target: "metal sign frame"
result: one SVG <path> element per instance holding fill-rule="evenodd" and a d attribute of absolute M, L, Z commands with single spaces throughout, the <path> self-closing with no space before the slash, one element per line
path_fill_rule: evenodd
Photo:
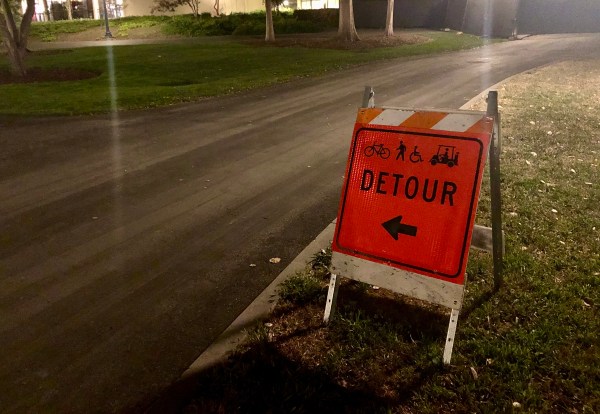
<path fill-rule="evenodd" d="M 451 309 L 450 317 L 443 356 L 443 364 L 450 364 L 459 315 L 462 303 L 466 281 L 461 285 L 435 279 L 429 280 L 421 275 L 357 257 L 340 254 L 334 254 L 332 258 L 331 274 L 323 321 L 328 323 L 334 316 L 341 277 L 376 285 L 402 294 L 445 306 Z M 496 91 L 490 91 L 487 98 L 487 108 L 486 115 L 493 118 L 494 122 L 489 149 L 490 181 L 492 222 L 491 228 L 475 225 L 472 232 L 471 247 L 492 253 L 493 259 L 494 289 L 496 290 L 502 285 L 502 264 L 504 248 L 501 214 L 500 165 L 500 116 L 498 110 L 498 96 Z M 365 87 L 362 108 L 374 108 L 374 92 L 372 87 Z M 470 111 L 451 111 L 461 113 Z"/>

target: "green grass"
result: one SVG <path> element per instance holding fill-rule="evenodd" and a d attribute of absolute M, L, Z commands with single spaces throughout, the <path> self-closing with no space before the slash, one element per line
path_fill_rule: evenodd
<path fill-rule="evenodd" d="M 282 300 L 299 305 L 311 302 L 317 300 L 324 291 L 319 279 L 309 274 L 304 274 L 300 273 L 292 276 L 279 286 L 279 296 Z"/>
<path fill-rule="evenodd" d="M 197 390 L 184 405 L 199 412 L 249 412 L 444 413 L 599 413 L 600 407 L 600 189 L 597 180 L 600 161 L 600 92 L 591 86 L 600 82 L 598 61 L 586 63 L 566 63 L 514 78 L 501 93 L 504 136 L 502 158 L 503 219 L 506 238 L 504 285 L 494 292 L 491 255 L 473 251 L 469 260 L 466 302 L 461 312 L 451 367 L 443 367 L 441 358 L 448 318 L 440 309 L 352 281 L 340 286 L 338 316 L 327 328 L 320 323 L 324 306 L 323 291 L 313 288 L 313 301 L 306 297 L 305 280 L 298 276 L 288 282 L 288 291 L 298 291 L 302 301 L 285 299 L 275 310 L 267 328 L 263 326 L 227 363 L 199 375 Z M 486 181 L 482 190 L 477 222 L 489 222 L 489 193 Z M 319 280 L 323 290 L 327 283 L 326 274 L 315 274 L 312 266 L 304 278 Z M 327 263 L 327 255 L 319 254 L 316 263 Z"/>
<path fill-rule="evenodd" d="M 164 34 L 188 37 L 196 37 L 221 35 L 260 35 L 265 33 L 265 12 L 259 12 L 249 13 L 235 13 L 218 16 L 212 16 L 208 13 L 204 13 L 196 18 L 193 14 L 169 16 L 133 16 L 109 20 L 111 32 L 115 37 L 127 37 L 131 29 L 159 26 Z M 50 22 L 34 22 L 31 27 L 31 34 L 32 38 L 48 42 L 57 40 L 61 34 L 69 34 L 82 32 L 91 29 L 99 29 L 98 38 L 103 35 L 104 20 L 77 19 L 71 21 L 65 20 Z M 281 12 L 273 14 L 275 32 L 280 34 L 320 32 L 332 27 L 323 21 L 300 20 L 292 13 Z"/>
<path fill-rule="evenodd" d="M 56 40 L 59 34 L 76 33 L 84 31 L 89 29 L 102 27 L 104 21 L 83 19 L 81 20 L 48 22 L 35 22 L 31 24 L 30 35 L 32 39 L 39 39 L 43 41 L 52 41 Z"/>
<path fill-rule="evenodd" d="M 91 29 L 98 29 L 98 36 L 101 37 L 104 33 L 104 20 L 80 19 L 70 21 L 66 20 L 50 22 L 34 22 L 31 27 L 30 35 L 33 39 L 37 39 L 48 42 L 57 40 L 59 34 L 69 34 L 82 32 Z M 110 20 L 111 33 L 117 37 L 127 36 L 130 29 L 139 28 L 150 27 L 167 24 L 171 18 L 164 16 L 136 16 Z"/>
<path fill-rule="evenodd" d="M 433 40 L 420 45 L 413 45 L 356 51 L 292 47 L 267 47 L 244 45 L 228 40 L 190 44 L 147 45 L 86 48 L 72 50 L 67 53 L 53 53 L 34 54 L 27 59 L 30 68 L 70 68 L 99 72 L 99 77 L 84 80 L 63 82 L 41 82 L 33 84 L 10 84 L 0 85 L 0 94 L 4 97 L 0 102 L 0 114 L 32 116 L 43 115 L 66 115 L 100 113 L 112 110 L 114 106 L 120 110 L 156 107 L 197 100 L 201 98 L 234 93 L 250 89 L 288 81 L 301 77 L 314 76 L 360 64 L 378 60 L 474 47 L 484 44 L 482 40 L 474 36 L 437 32 L 422 32 Z M 0 71 L 7 71 L 8 65 L 5 57 L 0 56 Z M 117 101 L 111 102 L 111 87 L 116 87 Z M 114 64 L 115 79 L 109 77 L 109 68 Z"/>
<path fill-rule="evenodd" d="M 201 16 L 197 18 L 192 15 L 178 15 L 170 18 L 164 22 L 163 31 L 168 34 L 192 37 L 223 35 L 265 35 L 265 11 L 259 11 L 251 13 L 234 13 L 217 17 Z M 273 21 L 275 33 L 279 34 L 302 33 L 311 33 L 323 31 L 331 27 L 321 21 L 310 21 L 298 19 L 294 14 L 285 12 L 273 14 Z"/>

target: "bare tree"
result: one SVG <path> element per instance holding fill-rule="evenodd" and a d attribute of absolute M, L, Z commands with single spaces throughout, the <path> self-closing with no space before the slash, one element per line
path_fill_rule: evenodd
<path fill-rule="evenodd" d="M 394 36 L 393 20 L 394 6 L 394 0 L 388 0 L 387 3 L 386 27 L 385 32 L 385 36 L 389 37 Z"/>
<path fill-rule="evenodd" d="M 221 11 L 220 6 L 220 2 L 219 0 L 215 0 L 215 2 L 213 6 L 214 11 L 215 9 L 215 14 L 216 16 L 220 16 Z"/>
<path fill-rule="evenodd" d="M 352 0 L 339 0 L 339 18 L 338 37 L 345 41 L 352 42 L 360 40 L 360 39 L 357 33 L 354 21 L 353 4 Z"/>
<path fill-rule="evenodd" d="M 165 11 L 174 12 L 176 8 L 180 6 L 185 5 L 189 6 L 193 13 L 195 17 L 199 17 L 199 12 L 200 0 L 154 0 L 155 6 L 151 8 L 151 13 L 154 13 L 156 11 Z"/>
<path fill-rule="evenodd" d="M 25 57 L 27 53 L 27 43 L 33 15 L 35 10 L 35 0 L 27 0 L 27 8 L 19 23 L 16 17 L 16 13 L 11 7 L 9 0 L 0 0 L 0 33 L 5 47 L 8 53 L 11 73 L 20 76 L 26 76 Z"/>
<path fill-rule="evenodd" d="M 268 42 L 272 42 L 275 40 L 275 36 L 273 22 L 272 4 L 272 0 L 265 0 L 266 16 L 266 28 L 265 41 Z"/>

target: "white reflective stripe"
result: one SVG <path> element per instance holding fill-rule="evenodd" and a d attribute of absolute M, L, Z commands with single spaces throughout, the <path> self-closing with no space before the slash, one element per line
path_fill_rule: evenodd
<path fill-rule="evenodd" d="M 439 130 L 459 132 L 464 132 L 474 125 L 476 123 L 482 119 L 482 115 L 472 114 L 449 114 L 441 120 L 430 129 L 435 130 Z"/>
<path fill-rule="evenodd" d="M 384 110 L 375 118 L 368 123 L 370 124 L 390 126 L 397 126 L 403 123 L 407 119 L 415 113 L 414 111 L 394 110 Z"/>

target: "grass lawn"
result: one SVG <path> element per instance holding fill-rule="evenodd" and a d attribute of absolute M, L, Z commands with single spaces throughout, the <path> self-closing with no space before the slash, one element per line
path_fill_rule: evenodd
<path fill-rule="evenodd" d="M 451 367 L 441 365 L 448 311 L 357 282 L 344 282 L 339 293 L 339 315 L 328 327 L 321 324 L 327 283 L 328 252 L 317 253 L 312 267 L 281 285 L 281 299 L 268 323 L 260 326 L 226 363 L 199 374 L 195 394 L 181 403 L 186 413 L 246 413 L 250 412 L 423 413 L 600 413 L 600 188 L 598 181 L 600 158 L 600 91 L 590 86 L 600 84 L 600 61 L 567 62 L 514 77 L 500 91 L 503 134 L 502 163 L 503 218 L 506 237 L 504 286 L 493 292 L 491 255 L 473 251 L 469 260 L 466 302 L 461 312 Z M 489 183 L 484 181 L 477 222 L 489 225 Z"/>
<path fill-rule="evenodd" d="M 312 76 L 376 60 L 470 48 L 482 45 L 485 40 L 469 35 L 457 35 L 452 32 L 410 31 L 432 39 L 425 43 L 356 50 L 339 50 L 305 47 L 265 47 L 254 44 L 242 44 L 235 40 L 204 41 L 197 44 L 176 44 L 100 47 L 32 53 L 27 62 L 30 68 L 40 70 L 72 70 L 92 72 L 92 78 L 72 81 L 0 84 L 0 114 L 29 116 L 86 114 L 106 112 L 115 109 L 149 108 L 196 100 L 206 97 L 228 94 L 307 76 Z M 5 56 L 0 56 L 0 74 L 8 68 Z"/>
<path fill-rule="evenodd" d="M 30 35 L 32 40 L 39 40 L 49 42 L 58 40 L 61 35 L 77 33 L 83 32 L 91 29 L 96 31 L 96 36 L 101 38 L 105 33 L 105 24 L 104 20 L 85 19 L 77 19 L 75 20 L 62 20 L 50 22 L 34 22 L 31 27 Z M 163 25 L 172 18 L 164 16 L 136 16 L 110 20 L 109 24 L 111 32 L 114 37 L 127 37 L 131 29 L 140 28 L 146 28 Z"/>

